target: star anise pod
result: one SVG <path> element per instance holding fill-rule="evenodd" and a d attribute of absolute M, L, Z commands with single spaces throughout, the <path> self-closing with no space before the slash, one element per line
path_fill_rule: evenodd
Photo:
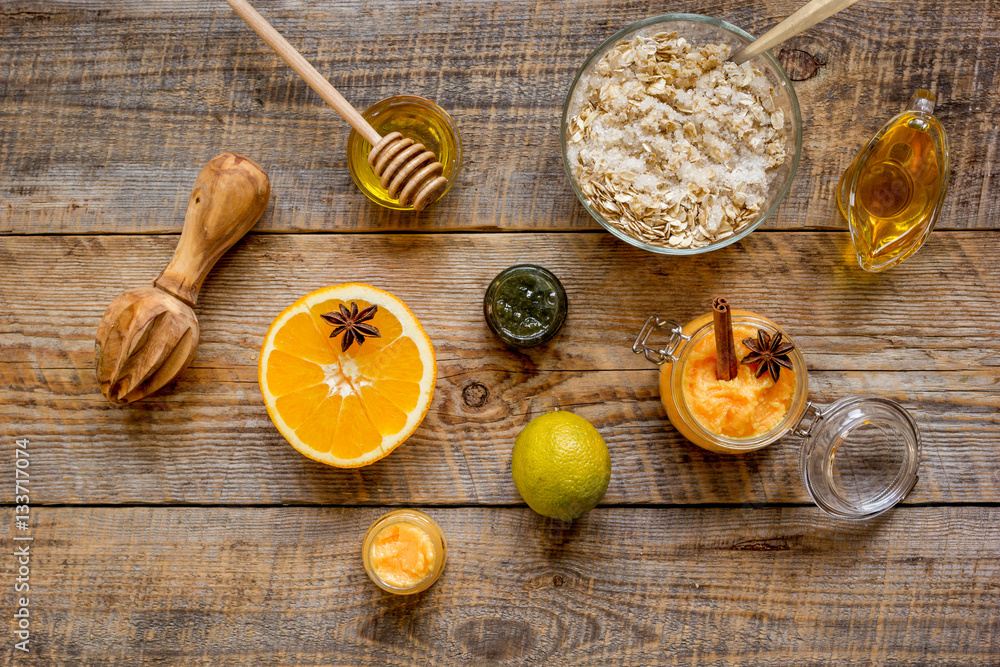
<path fill-rule="evenodd" d="M 377 305 L 371 305 L 359 312 L 357 302 L 351 302 L 351 307 L 349 311 L 342 303 L 339 307 L 339 311 L 332 311 L 320 316 L 327 322 L 335 327 L 330 335 L 332 339 L 343 332 L 342 344 L 342 352 L 346 352 L 356 340 L 359 346 L 363 344 L 365 337 L 381 337 L 377 328 L 364 322 L 372 319 L 377 311 Z"/>
<path fill-rule="evenodd" d="M 741 364 L 751 365 L 756 364 L 755 374 L 758 379 L 767 371 L 774 382 L 778 382 L 781 367 L 792 370 L 792 364 L 788 355 L 794 348 L 794 344 L 784 340 L 783 334 L 778 333 L 773 337 L 767 332 L 758 328 L 757 339 L 747 338 L 742 341 L 742 344 L 752 351 L 741 360 Z"/>

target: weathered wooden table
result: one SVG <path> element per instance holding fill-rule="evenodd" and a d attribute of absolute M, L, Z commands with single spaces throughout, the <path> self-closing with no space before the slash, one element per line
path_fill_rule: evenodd
<path fill-rule="evenodd" d="M 3 444 L 2 574 L 3 664 L 579 664 L 996 664 L 1000 657 L 1000 230 L 1000 179 L 997 174 L 1000 44 L 995 0 L 862 1 L 786 45 L 804 117 L 803 158 L 790 195 L 777 216 L 741 243 L 707 256 L 676 260 L 638 251 L 599 229 L 574 198 L 562 170 L 558 132 L 563 95 L 587 52 L 624 24 L 670 9 L 716 15 L 760 35 L 800 3 L 721 0 L 660 6 L 645 2 L 259 1 L 259 7 L 359 108 L 401 91 L 432 97 L 451 112 L 462 130 L 467 158 L 459 181 L 446 199 L 421 215 L 395 214 L 372 205 L 355 189 L 345 166 L 346 127 L 220 0 L 2 1 L 0 9 L 0 377 Z M 649 312 L 687 319 L 703 312 L 718 293 L 782 322 L 804 349 L 816 401 L 869 392 L 901 401 L 918 420 L 924 440 L 919 483 L 902 506 L 862 525 L 831 520 L 812 505 L 801 484 L 794 438 L 742 458 L 709 454 L 685 442 L 669 425 L 659 402 L 656 370 L 630 352 L 631 339 Z M 280 309 L 311 289 L 347 281 L 371 282 L 404 298 L 421 319 L 438 349 L 439 375 L 434 403 L 424 424 L 404 447 L 373 466 L 346 472 L 309 461 L 289 447 L 268 421 L 257 386 L 256 359 L 266 327 Z M 273 179 L 272 203 L 252 234 L 222 259 L 205 286 L 198 310 L 203 340 L 193 366 L 170 389 L 127 409 L 103 400 L 93 374 L 93 336 L 104 308 L 116 294 L 154 279 L 173 251 L 191 185 L 201 165 L 225 149 L 258 159 Z M 903 105 L 917 86 L 935 90 L 954 151 L 951 187 L 939 226 L 919 255 L 882 276 L 861 272 L 833 198 L 838 177 L 862 142 Z M 604 503 L 573 526 L 543 519 L 522 504 L 507 470 L 514 436 L 531 417 L 558 406 L 592 420 L 610 444 L 614 472 Z M 449 566 L 435 587 L 410 599 L 384 594 L 366 578 L 359 555 L 363 532 L 387 507 L 422 507 L 441 523 L 449 541 Z M 497 271 L 523 260 L 543 264 L 563 278 L 571 301 L 568 324 L 551 344 L 521 353 L 506 348 L 489 334 L 480 311 L 484 288 Z M 30 654 L 15 650 L 15 540 L 30 535 Z M 31 521 L 24 531 L 15 527 L 15 439 L 29 439 Z"/>

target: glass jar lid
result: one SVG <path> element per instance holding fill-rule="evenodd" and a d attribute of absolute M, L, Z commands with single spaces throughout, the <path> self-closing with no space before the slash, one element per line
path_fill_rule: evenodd
<path fill-rule="evenodd" d="M 793 432 L 804 437 L 800 458 L 800 464 L 803 483 L 815 503 L 825 512 L 845 519 L 864 520 L 879 515 L 899 503 L 916 485 L 920 453 L 920 438 L 916 423 L 908 412 L 895 401 L 872 396 L 844 398 L 822 409 L 811 405 L 807 410 L 815 416 L 804 429 L 801 425 Z"/>

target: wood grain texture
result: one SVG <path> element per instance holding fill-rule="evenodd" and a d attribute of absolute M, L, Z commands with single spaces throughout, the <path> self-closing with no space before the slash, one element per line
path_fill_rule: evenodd
<path fill-rule="evenodd" d="M 313 3 L 301 0 L 259 3 L 261 11 L 360 109 L 392 94 L 411 93 L 433 98 L 453 114 L 463 134 L 466 160 L 457 184 L 444 200 L 420 215 L 390 212 L 368 202 L 355 188 L 345 166 L 347 127 L 225 5 L 194 0 L 60 1 L 10 0 L 0 10 L 0 232 L 19 233 L 112 233 L 176 231 L 180 228 L 188 188 L 199 166 L 221 150 L 235 150 L 258 160 L 273 177 L 274 202 L 257 228 L 263 231 L 314 230 L 442 230 L 591 229 L 597 226 L 575 199 L 563 173 L 558 136 L 563 96 L 586 55 L 617 29 L 658 10 L 639 0 L 564 2 L 453 0 L 415 5 L 410 1 Z M 834 192 L 840 173 L 873 132 L 904 106 L 915 87 L 927 87 L 939 95 L 939 116 L 951 136 L 953 177 L 939 227 L 952 229 L 997 228 L 1000 191 L 995 163 L 1000 123 L 1000 31 L 996 30 L 997 0 L 952 0 L 945 11 L 931 0 L 900 5 L 889 0 L 870 0 L 841 12 L 785 44 L 824 64 L 815 76 L 796 84 L 805 123 L 802 160 L 790 197 L 767 228 L 846 228 L 836 211 Z M 777 0 L 763 4 L 712 0 L 674 4 L 668 9 L 718 16 L 760 35 L 799 6 L 798 0 Z"/>
<path fill-rule="evenodd" d="M 809 502 L 798 479 L 798 450 L 793 438 L 744 458 L 709 454 L 687 443 L 668 425 L 657 394 L 657 371 L 630 351 L 631 339 L 651 311 L 685 320 L 707 311 L 715 294 L 767 315 L 784 325 L 804 351 L 814 399 L 822 403 L 862 392 L 900 400 L 916 416 L 925 439 L 920 481 L 909 502 L 999 502 L 1000 494 L 998 387 L 1000 383 L 1000 326 L 993 306 L 1000 298 L 996 233 L 936 232 L 922 253 L 889 273 L 873 277 L 848 264 L 850 244 L 844 233 L 758 233 L 734 247 L 700 259 L 672 260 L 639 252 L 603 233 L 471 235 L 252 235 L 224 257 L 206 283 L 198 309 L 203 341 L 193 365 L 164 393 L 124 410 L 104 401 L 93 378 L 93 335 L 104 307 L 120 290 L 152 278 L 173 249 L 173 237 L 11 237 L 0 239 L 0 351 L 0 380 L 7 389 L 2 428 L 10 436 L 37 438 L 46 448 L 37 461 L 39 502 L 438 504 L 520 502 L 506 470 L 513 439 L 529 418 L 556 407 L 573 410 L 596 423 L 610 445 L 615 468 L 606 503 L 732 503 Z M 439 370 L 437 394 L 425 423 L 405 446 L 380 463 L 356 471 L 338 471 L 302 458 L 284 442 L 267 419 L 257 387 L 257 353 L 268 324 L 280 310 L 310 289 L 353 280 L 372 282 L 399 295 L 416 311 L 437 347 Z M 481 297 L 490 279 L 509 264 L 537 260 L 560 275 L 569 293 L 569 318 L 563 332 L 550 344 L 521 353 L 505 348 L 492 337 L 482 320 Z M 745 281 L 773 269 L 774 279 Z"/>
<path fill-rule="evenodd" d="M 1000 252 L 1000 190 L 995 162 L 1000 129 L 1000 0 L 865 1 L 784 44 L 805 122 L 802 160 L 789 199 L 760 233 L 710 256 L 675 260 L 640 252 L 599 231 L 576 200 L 563 172 L 557 134 L 564 95 L 585 55 L 618 28 L 662 10 L 717 15 L 759 36 L 799 6 L 802 0 L 688 2 L 661 8 L 636 0 L 255 1 L 255 6 L 360 109 L 398 92 L 424 95 L 451 111 L 464 135 L 465 165 L 447 198 L 419 215 L 388 212 L 357 192 L 345 167 L 347 127 L 221 2 L 198 0 L 6 0 L 0 4 L 0 437 L 31 439 L 33 655 L 17 664 L 332 665 L 994 664 L 1000 654 Z M 812 506 L 798 479 L 798 447 L 793 438 L 742 458 L 711 454 L 686 443 L 669 425 L 657 395 L 656 370 L 630 352 L 631 339 L 650 312 L 685 320 L 704 313 L 717 294 L 781 322 L 806 353 L 812 398 L 823 403 L 861 392 L 897 399 L 912 412 L 924 436 L 920 480 L 905 504 L 864 525 L 833 521 Z M 412 440 L 375 466 L 343 472 L 309 461 L 285 443 L 266 417 L 257 385 L 256 358 L 266 327 L 280 310 L 309 290 L 354 279 L 389 289 L 410 304 L 435 342 L 440 366 L 435 402 Z M 272 179 L 272 201 L 253 234 L 224 256 L 204 285 L 197 310 L 203 339 L 194 364 L 166 391 L 127 409 L 105 402 L 94 375 L 94 336 L 101 313 L 118 293 L 150 283 L 171 256 L 197 169 L 224 149 L 258 160 Z M 922 86 L 936 92 L 953 151 L 951 188 L 937 229 L 921 253 L 884 275 L 861 272 L 833 199 L 838 177 L 858 148 Z M 513 437 L 530 418 L 558 406 L 593 420 L 610 446 L 614 472 L 604 504 L 571 526 L 541 518 L 522 505 L 507 469 Z M 421 505 L 442 525 L 448 540 L 449 564 L 437 585 L 412 599 L 384 594 L 366 579 L 359 553 L 363 532 L 388 506 Z M 570 295 L 569 321 L 561 334 L 546 346 L 517 353 L 497 343 L 482 321 L 481 295 L 496 272 L 519 262 L 538 262 L 560 275 Z M 13 488 L 0 496 L 0 541 L 13 545 Z M 9 586 L 15 562 L 0 557 L 0 574 Z M 0 614 L 11 619 L 13 595 L 3 595 Z"/>
<path fill-rule="evenodd" d="M 359 552 L 363 533 L 382 510 L 349 508 L 66 508 L 37 510 L 31 577 L 32 610 L 38 610 L 33 659 L 45 665 L 112 664 L 561 665 L 778 664 L 990 664 L 1000 652 L 1000 508 L 902 508 L 864 525 L 834 522 L 816 509 L 597 509 L 572 526 L 544 519 L 525 509 L 430 509 L 446 535 L 449 557 L 443 577 L 425 593 L 403 598 L 381 592 L 366 577 Z M 0 536 L 9 541 L 13 512 L 3 509 Z"/>

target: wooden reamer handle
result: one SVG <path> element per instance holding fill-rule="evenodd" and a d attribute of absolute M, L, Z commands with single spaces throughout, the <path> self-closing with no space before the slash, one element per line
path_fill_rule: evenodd
<path fill-rule="evenodd" d="M 266 209 L 270 193 L 269 177 L 256 162 L 236 153 L 224 153 L 211 159 L 199 173 L 190 196 L 180 241 L 170 262 L 153 284 L 191 306 L 196 304 L 201 285 L 219 258 L 251 229 Z"/>
<path fill-rule="evenodd" d="M 382 137 L 344 97 L 279 33 L 245 0 L 227 0 L 230 7 L 329 105 L 374 147 Z"/>

